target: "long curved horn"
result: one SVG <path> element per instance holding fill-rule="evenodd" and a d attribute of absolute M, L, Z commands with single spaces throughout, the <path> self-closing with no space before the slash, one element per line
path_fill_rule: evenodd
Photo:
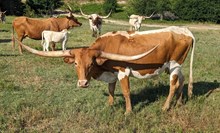
<path fill-rule="evenodd" d="M 71 13 L 72 11 L 72 9 L 69 4 L 67 4 L 68 8 L 67 8 Z"/>
<path fill-rule="evenodd" d="M 15 38 L 18 43 L 27 50 L 32 53 L 40 56 L 51 57 L 71 57 L 70 50 L 60 51 L 48 51 L 50 52 L 43 51 L 39 51 L 29 47 L 29 46 L 24 45 L 23 43 L 18 40 L 16 39 L 18 38 Z"/>
<path fill-rule="evenodd" d="M 155 11 L 149 16 L 146 16 L 143 18 L 147 19 L 145 18 L 150 18 L 154 15 Z"/>
<path fill-rule="evenodd" d="M 81 8 L 80 7 L 80 11 L 83 16 L 88 18 L 90 16 L 85 14 L 84 14 Z"/>
<path fill-rule="evenodd" d="M 114 54 L 103 52 L 102 51 L 100 57 L 113 60 L 120 61 L 127 61 L 136 60 L 141 58 L 149 54 L 156 49 L 159 45 L 157 45 L 148 51 L 144 53 L 138 55 L 130 56 L 121 55 L 117 54 Z"/>
<path fill-rule="evenodd" d="M 69 13 L 69 15 L 67 16 L 72 17 L 73 16 L 72 11 L 73 13 L 72 9 L 69 4 L 67 4 L 68 8 L 67 9 Z"/>
<path fill-rule="evenodd" d="M 108 18 L 111 14 L 112 12 L 112 8 L 111 10 L 107 16 L 101 16 L 99 15 L 100 18 L 104 19 Z"/>

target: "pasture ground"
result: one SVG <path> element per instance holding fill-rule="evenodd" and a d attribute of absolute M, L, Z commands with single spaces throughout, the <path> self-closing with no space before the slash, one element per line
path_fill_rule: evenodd
<path fill-rule="evenodd" d="M 220 132 L 220 103 L 220 92 L 214 92 L 207 95 L 210 91 L 220 87 L 220 30 L 192 30 L 196 39 L 196 47 L 195 51 L 193 72 L 194 84 L 194 96 L 191 100 L 187 100 L 186 91 L 188 82 L 189 66 L 189 56 L 183 66 L 183 70 L 186 80 L 184 88 L 184 105 L 180 107 L 172 107 L 170 111 L 163 113 L 161 109 L 169 92 L 169 76 L 164 74 L 152 80 L 130 78 L 131 84 L 131 96 L 133 109 L 133 113 L 124 116 L 125 108 L 125 102 L 119 85 L 117 84 L 115 95 L 115 103 L 111 108 L 107 103 L 108 95 L 107 84 L 96 80 L 91 80 L 89 88 L 85 89 L 76 88 L 77 77 L 73 66 L 64 63 L 62 58 L 47 58 L 36 56 L 25 51 L 23 55 L 19 54 L 17 44 L 15 50 L 12 49 L 11 42 L 11 23 L 14 17 L 9 17 L 6 24 L 0 24 L 0 132 L 78 132 L 87 132 L 92 133 L 103 132 L 110 133 L 115 132 L 119 133 L 130 132 L 138 133 L 153 132 Z M 95 39 L 91 37 L 91 32 L 87 21 L 83 19 L 79 19 L 84 24 L 79 28 L 74 28 L 71 32 L 69 40 L 67 45 L 68 49 L 83 46 L 89 46 Z M 108 24 L 104 23 L 102 33 L 117 30 L 127 30 L 130 28 L 124 25 Z M 42 50 L 41 41 L 37 41 L 25 38 L 24 43 L 38 50 Z M 156 29 L 154 27 L 142 27 L 142 30 Z M 56 48 L 61 49 L 60 43 Z"/>

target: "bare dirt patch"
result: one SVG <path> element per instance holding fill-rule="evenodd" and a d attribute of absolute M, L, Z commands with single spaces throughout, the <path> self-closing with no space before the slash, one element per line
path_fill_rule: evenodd
<path fill-rule="evenodd" d="M 191 29 L 202 30 L 220 30 L 220 25 L 212 25 L 198 24 L 199 25 L 187 24 L 189 25 L 185 25 L 183 26 L 187 27 Z M 115 20 L 107 19 L 109 20 L 103 20 L 105 21 L 103 22 L 110 23 L 121 25 L 129 25 L 129 23 L 125 21 L 119 20 Z M 161 24 L 162 25 L 158 24 L 142 24 L 142 26 L 153 27 L 161 27 L 161 28 L 170 26 L 171 25 Z"/>

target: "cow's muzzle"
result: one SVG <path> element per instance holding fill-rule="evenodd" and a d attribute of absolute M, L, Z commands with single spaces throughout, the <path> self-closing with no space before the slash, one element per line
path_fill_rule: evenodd
<path fill-rule="evenodd" d="M 78 80 L 77 86 L 82 88 L 86 88 L 90 85 L 89 84 L 88 80 Z"/>
<path fill-rule="evenodd" d="M 78 23 L 78 27 L 82 26 L 82 23 Z"/>

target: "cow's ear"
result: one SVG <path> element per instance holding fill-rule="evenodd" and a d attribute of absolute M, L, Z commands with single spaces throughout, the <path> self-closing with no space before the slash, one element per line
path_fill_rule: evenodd
<path fill-rule="evenodd" d="M 101 65 L 108 59 L 100 58 L 96 58 L 96 60 L 95 60 L 97 65 Z"/>
<path fill-rule="evenodd" d="M 64 57 L 63 59 L 65 63 L 71 64 L 75 62 L 75 58 L 69 57 Z"/>

